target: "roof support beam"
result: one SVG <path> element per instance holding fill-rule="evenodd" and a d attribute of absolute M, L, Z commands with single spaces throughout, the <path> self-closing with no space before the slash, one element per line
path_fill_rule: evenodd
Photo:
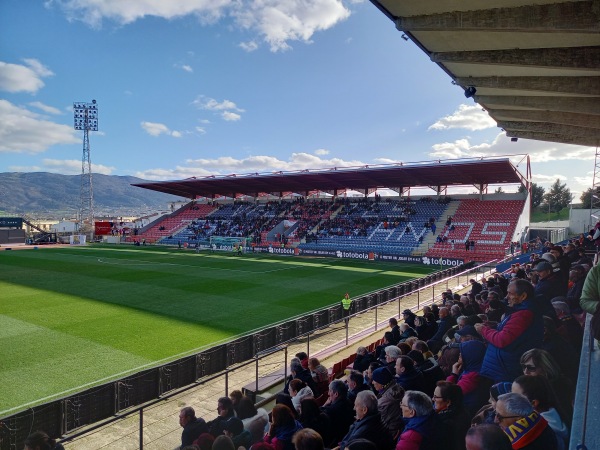
<path fill-rule="evenodd" d="M 468 31 L 493 31 L 562 32 L 590 32 L 595 33 L 600 31 L 600 21 L 592 1 L 580 1 L 538 5 L 530 5 L 512 8 L 501 8 L 448 12 L 444 13 L 396 18 L 396 26 L 398 30 L 411 32 L 418 31 L 449 31 L 453 30 Z"/>
<path fill-rule="evenodd" d="M 534 96 L 495 96 L 475 95 L 475 101 L 488 109 L 495 109 L 499 106 L 522 107 L 540 110 L 558 111 L 589 114 L 600 115 L 600 98 L 594 97 L 556 97 Z"/>
<path fill-rule="evenodd" d="M 455 79 L 456 83 L 462 86 L 469 86 L 504 89 L 511 89 L 552 92 L 558 92 L 587 95 L 600 95 L 600 76 L 568 77 L 551 76 L 545 77 L 528 77 L 524 76 L 506 77 L 490 76 L 492 77 L 459 77 Z"/>
<path fill-rule="evenodd" d="M 507 131 L 512 131 L 516 130 L 521 131 L 528 131 L 545 133 L 570 134 L 577 136 L 600 139 L 600 130 L 596 129 L 569 125 L 556 124 L 545 122 L 504 121 L 498 122 L 498 126 Z"/>
<path fill-rule="evenodd" d="M 558 124 L 579 126 L 583 127 L 600 129 L 600 115 L 590 115 L 553 111 L 527 110 L 517 110 L 497 109 L 489 113 L 491 117 L 499 123 L 501 121 L 522 121 L 549 122 Z"/>
<path fill-rule="evenodd" d="M 587 146 L 595 147 L 600 145 L 600 137 L 595 138 L 576 136 L 570 134 L 548 133 L 529 131 L 520 131 L 507 131 L 506 134 L 508 137 L 512 137 L 550 142 Z"/>
<path fill-rule="evenodd" d="M 510 65 L 529 67 L 539 67 L 582 70 L 583 69 L 600 69 L 600 46 L 592 46 L 590 47 L 546 48 L 532 49 L 521 49 L 474 51 L 438 52 L 431 53 L 431 61 L 438 63 L 454 63 Z"/>

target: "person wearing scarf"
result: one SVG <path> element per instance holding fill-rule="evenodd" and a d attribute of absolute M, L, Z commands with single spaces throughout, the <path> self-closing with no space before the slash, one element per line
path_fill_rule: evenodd
<path fill-rule="evenodd" d="M 534 411 L 533 407 L 526 397 L 517 393 L 507 393 L 499 396 L 496 406 L 495 422 L 501 427 L 510 440 L 513 450 L 557 450 L 558 446 L 556 435 L 548 423 L 541 415 Z"/>

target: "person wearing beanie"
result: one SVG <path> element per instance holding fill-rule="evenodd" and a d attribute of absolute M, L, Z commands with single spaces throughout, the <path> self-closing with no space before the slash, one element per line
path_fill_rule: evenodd
<path fill-rule="evenodd" d="M 494 412 L 499 395 L 512 392 L 512 382 L 501 382 L 495 384 L 490 387 L 489 392 L 490 398 L 489 396 L 488 404 L 484 405 L 473 417 L 471 421 L 473 426 L 485 423 L 488 424 L 494 424 Z"/>
<path fill-rule="evenodd" d="M 378 410 L 381 416 L 381 420 L 384 426 L 392 436 L 396 436 L 403 426 L 402 421 L 402 416 L 400 406 L 400 402 L 404 394 L 404 389 L 396 383 L 394 377 L 386 367 L 377 368 L 373 373 L 373 384 L 375 388 L 378 401 Z"/>

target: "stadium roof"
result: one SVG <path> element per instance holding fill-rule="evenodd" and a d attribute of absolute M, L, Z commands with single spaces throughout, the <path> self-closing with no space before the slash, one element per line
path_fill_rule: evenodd
<path fill-rule="evenodd" d="M 400 164 L 337 168 L 288 172 L 237 174 L 186 179 L 179 181 L 154 182 L 134 184 L 134 186 L 188 198 L 208 197 L 213 198 L 221 196 L 236 197 L 242 195 L 256 197 L 263 193 L 273 194 L 281 196 L 285 193 L 296 193 L 307 196 L 310 191 L 328 192 L 334 195 L 349 189 L 369 194 L 379 188 L 388 188 L 401 192 L 410 187 L 429 187 L 435 190 L 443 191 L 448 186 L 459 186 L 472 185 L 482 190 L 486 190 L 488 184 L 521 183 L 525 180 L 508 158 L 484 159 L 483 158 L 445 161 L 430 161 Z"/>
<path fill-rule="evenodd" d="M 466 96 L 471 97 L 486 110 L 509 137 L 591 146 L 600 145 L 600 2 L 596 0 L 577 1 L 551 0 L 371 0 L 395 25 L 400 32 L 397 37 L 413 41 L 463 89 Z"/>

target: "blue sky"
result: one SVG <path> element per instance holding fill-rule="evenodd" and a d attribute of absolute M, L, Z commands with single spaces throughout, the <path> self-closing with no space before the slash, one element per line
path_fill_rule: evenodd
<path fill-rule="evenodd" d="M 90 132 L 93 172 L 116 175 L 131 175 L 150 180 L 169 180 L 205 175 L 307 169 L 480 156 L 531 154 L 534 181 L 546 187 L 559 177 L 576 196 L 592 184 L 594 148 L 522 140 L 512 143 L 477 105 L 464 97 L 462 92 L 414 43 L 402 40 L 393 23 L 368 1 L 314 0 L 101 0 L 1 0 L 0 5 L 0 172 L 25 172 L 42 171 L 69 174 L 81 173 L 82 132 L 73 130 L 72 102 L 98 100 L 100 132 Z"/>

